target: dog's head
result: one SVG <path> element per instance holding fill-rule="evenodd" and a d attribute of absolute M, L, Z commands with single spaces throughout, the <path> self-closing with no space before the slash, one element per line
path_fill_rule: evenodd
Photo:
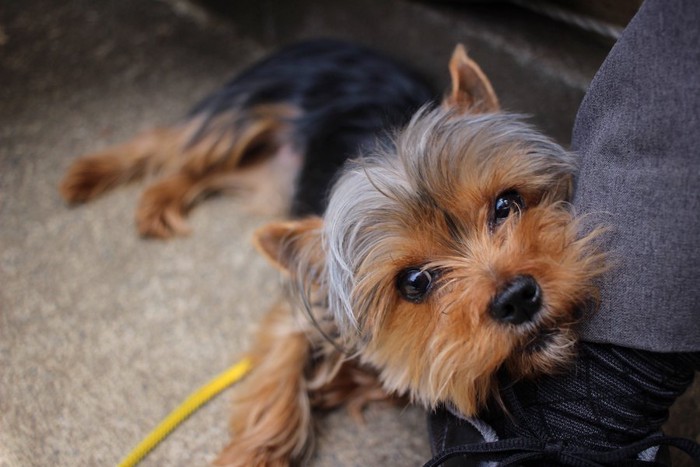
<path fill-rule="evenodd" d="M 594 247 L 595 232 L 582 237 L 569 204 L 576 167 L 574 156 L 512 115 L 498 113 L 498 104 L 489 82 L 475 63 L 458 47 L 450 66 L 454 86 L 440 107 L 420 111 L 392 143 L 348 165 L 334 187 L 324 219 L 314 218 L 261 228 L 256 239 L 261 250 L 292 277 L 309 306 L 325 309 L 333 318 L 341 342 L 378 370 L 387 389 L 408 393 L 428 406 L 447 401 L 465 415 L 474 414 L 495 387 L 495 372 L 505 365 L 515 378 L 551 371 L 569 358 L 575 339 L 573 328 L 583 307 L 596 296 L 594 280 L 603 270 L 602 256 Z"/>

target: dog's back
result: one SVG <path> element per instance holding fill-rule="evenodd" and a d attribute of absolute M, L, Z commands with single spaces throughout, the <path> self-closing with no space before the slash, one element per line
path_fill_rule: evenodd
<path fill-rule="evenodd" d="M 144 192 L 137 214 L 138 228 L 143 235 L 163 237 L 186 232 L 185 214 L 199 198 L 208 193 L 229 190 L 262 192 L 258 204 L 282 204 L 294 216 L 323 212 L 328 188 L 335 174 L 345 161 L 389 129 L 405 124 L 414 111 L 433 97 L 431 90 L 415 73 L 365 47 L 334 40 L 315 40 L 290 46 L 253 65 L 194 106 L 185 118 L 173 126 L 151 130 L 126 143 L 80 159 L 70 168 L 61 188 L 63 196 L 71 203 L 87 201 L 118 184 L 148 174 L 159 173 L 159 178 Z M 275 196 L 284 202 L 274 202 Z"/>

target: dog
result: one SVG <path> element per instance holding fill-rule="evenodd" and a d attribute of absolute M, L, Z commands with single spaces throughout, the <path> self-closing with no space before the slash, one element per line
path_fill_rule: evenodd
<path fill-rule="evenodd" d="M 430 103 L 433 93 L 416 75 L 382 56 L 350 44 L 327 41 L 295 45 L 257 64 L 195 107 L 182 124 L 142 134 L 130 143 L 79 159 L 69 170 L 60 190 L 70 203 L 85 202 L 117 184 L 150 173 L 163 173 L 144 193 L 137 212 L 137 226 L 144 236 L 167 237 L 188 232 L 184 214 L 205 194 L 224 190 L 274 192 L 292 219 L 265 225 L 255 233 L 254 245 L 284 276 L 291 292 L 266 314 L 248 356 L 254 369 L 234 390 L 230 440 L 215 463 L 230 466 L 302 464 L 313 451 L 313 413 L 344 406 L 358 419 L 367 402 L 408 400 L 430 409 L 442 404 L 464 416 L 474 416 L 498 391 L 496 374 L 503 369 L 515 380 L 553 372 L 565 366 L 575 352 L 577 321 L 597 302 L 596 280 L 605 269 L 605 254 L 596 247 L 600 229 L 585 229 L 570 207 L 576 172 L 576 157 L 514 115 L 502 112 L 490 81 L 461 45 L 456 47 L 449 64 L 451 87 L 440 103 Z"/>
<path fill-rule="evenodd" d="M 562 369 L 575 353 L 576 325 L 585 310 L 594 307 L 597 299 L 596 279 L 605 271 L 605 256 L 596 245 L 601 229 L 584 230 L 568 204 L 573 192 L 577 161 L 574 156 L 512 115 L 501 112 L 493 87 L 477 64 L 458 45 L 449 64 L 453 87 L 439 106 L 424 107 L 393 137 L 346 164 L 333 186 L 324 215 L 270 224 L 256 231 L 255 246 L 287 277 L 293 300 L 280 303 L 265 319 L 250 355 L 256 370 L 235 390 L 230 442 L 218 459 L 220 465 L 285 465 L 304 462 L 313 444 L 312 412 L 346 405 L 356 417 L 367 402 L 403 396 L 430 409 L 443 403 L 462 416 L 474 416 L 498 392 L 496 373 L 503 368 L 516 380 Z M 295 318 L 292 303 L 299 303 L 309 319 Z"/>

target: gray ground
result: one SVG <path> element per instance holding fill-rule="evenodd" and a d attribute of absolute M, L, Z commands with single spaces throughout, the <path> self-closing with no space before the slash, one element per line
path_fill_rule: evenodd
<path fill-rule="evenodd" d="M 76 155 L 119 141 L 153 124 L 171 121 L 238 69 L 263 55 L 273 44 L 297 37 L 331 33 L 373 44 L 409 61 L 443 85 L 446 81 L 444 65 L 455 41 L 466 41 L 491 77 L 507 108 L 533 114 L 537 124 L 566 143 L 577 103 L 607 48 L 586 37 L 557 30 L 556 26 L 520 28 L 523 20 L 511 15 L 499 20 L 487 13 L 457 14 L 401 1 L 347 3 L 347 8 L 327 6 L 332 2 L 300 1 L 292 13 L 269 2 L 234 2 L 233 22 L 203 14 L 186 2 L 142 0 L 58 2 L 31 0 L 0 5 L 0 466 L 76 466 L 113 465 L 190 392 L 235 361 L 246 346 L 259 318 L 279 294 L 278 277 L 249 246 L 250 232 L 267 219 L 247 214 L 235 201 L 225 198 L 210 200 L 192 213 L 193 236 L 163 243 L 138 239 L 131 221 L 140 186 L 129 186 L 84 207 L 67 209 L 55 190 L 63 171 Z M 316 465 L 418 465 L 429 456 L 423 413 L 416 408 L 398 409 L 375 407 L 368 412 L 366 427 L 357 426 L 342 412 L 323 419 Z M 146 459 L 144 465 L 207 465 L 226 440 L 227 398 L 225 393 L 192 417 Z M 698 387 L 678 407 L 673 430 L 697 437 Z M 548 45 L 566 38 L 566 54 Z"/>

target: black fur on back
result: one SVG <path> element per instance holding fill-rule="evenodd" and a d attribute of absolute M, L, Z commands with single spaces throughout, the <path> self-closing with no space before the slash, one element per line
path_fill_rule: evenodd
<path fill-rule="evenodd" d="M 293 120 L 293 143 L 296 149 L 303 152 L 305 158 L 292 204 L 292 216 L 301 216 L 313 213 L 320 214 L 325 209 L 327 192 L 339 169 L 347 159 L 356 156 L 363 146 L 372 144 L 390 130 L 404 125 L 418 108 L 435 97 L 430 87 L 412 71 L 381 55 L 364 47 L 336 40 L 323 39 L 299 43 L 285 48 L 252 66 L 227 83 L 224 87 L 199 102 L 190 112 L 189 118 L 203 117 L 204 123 L 197 135 L 207 133 L 207 122 L 231 110 L 243 111 L 264 104 L 290 104 L 303 112 Z"/>

